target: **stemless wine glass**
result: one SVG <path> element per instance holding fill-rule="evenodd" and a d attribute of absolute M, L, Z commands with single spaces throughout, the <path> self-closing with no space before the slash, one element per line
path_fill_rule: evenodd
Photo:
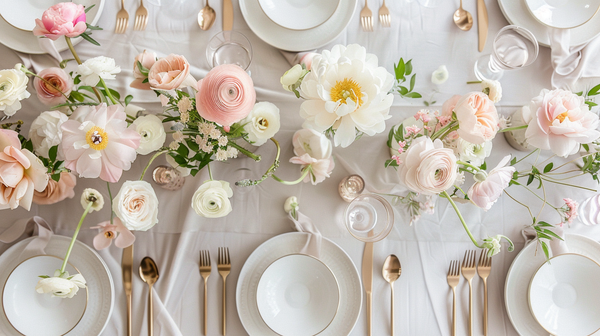
<path fill-rule="evenodd" d="M 474 67 L 476 77 L 480 80 L 489 79 L 494 80 L 498 80 L 502 77 L 504 70 L 511 70 L 521 68 L 532 64 L 537 58 L 539 50 L 538 42 L 533 34 L 525 28 L 513 25 L 508 25 L 501 29 L 497 34 L 493 43 L 492 54 L 484 55 L 477 60 Z"/>
<path fill-rule="evenodd" d="M 365 242 L 376 242 L 382 240 L 390 233 L 394 223 L 394 216 L 392 208 L 388 201 L 379 195 L 371 194 L 362 194 L 354 199 L 348 206 L 344 215 L 347 228 L 352 235 L 359 240 Z"/>
<path fill-rule="evenodd" d="M 246 70 L 248 69 L 252 60 L 253 53 L 250 41 L 242 33 L 235 31 L 223 31 L 213 36 L 209 42 L 206 51 L 206 56 L 210 66 L 213 67 L 224 64 L 235 64 Z"/>

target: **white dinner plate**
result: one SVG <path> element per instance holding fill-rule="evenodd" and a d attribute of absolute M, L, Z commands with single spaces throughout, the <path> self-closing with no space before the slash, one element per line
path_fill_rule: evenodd
<path fill-rule="evenodd" d="M 532 15 L 540 22 L 550 27 L 565 29 L 569 29 L 577 27 L 589 21 L 597 12 L 600 6 L 600 0 L 525 0 L 527 7 Z"/>
<path fill-rule="evenodd" d="M 16 51 L 31 54 L 42 54 L 46 53 L 40 46 L 38 42 L 38 37 L 33 35 L 32 31 L 27 31 L 16 28 L 7 22 L 4 18 L 0 17 L 0 42 L 9 48 Z M 86 8 L 92 5 L 96 5 L 86 14 L 86 21 L 92 25 L 94 25 L 98 22 L 104 6 L 105 0 L 74 0 L 75 3 L 84 5 Z M 68 47 L 64 38 L 60 38 L 53 42 L 59 52 L 68 49 Z M 82 38 L 77 38 L 72 40 L 74 45 L 82 41 Z M 16 1 L 10 0 L 0 0 L 0 6 L 2 6 L 2 2 L 8 1 L 12 4 Z M 47 0 L 42 0 L 43 2 L 47 2 Z"/>
<path fill-rule="evenodd" d="M 27 31 L 32 31 L 35 26 L 35 19 L 41 19 L 43 12 L 50 7 L 64 1 L 58 0 L 21 0 L 17 1 L 11 0 L 0 0 L 0 16 L 15 28 Z"/>
<path fill-rule="evenodd" d="M 505 287 L 505 304 L 508 315 L 513 325 L 518 333 L 523 336 L 548 336 L 548 332 L 543 329 L 536 321 L 529 308 L 528 297 L 528 290 L 529 284 L 535 272 L 546 260 L 544 254 L 539 247 L 536 254 L 536 242 L 533 241 L 522 249 L 522 250 L 515 258 L 507 273 Z M 600 262 L 600 244 L 592 239 L 580 235 L 566 234 L 565 239 L 569 252 L 583 255 L 588 257 L 597 262 Z"/>
<path fill-rule="evenodd" d="M 257 293 L 257 305 L 262 318 L 269 327 L 278 334 L 285 336 L 311 336 L 319 334 L 330 324 L 337 312 L 339 305 L 339 287 L 336 279 L 331 270 L 323 263 L 312 256 L 300 254 L 293 254 L 274 261 L 263 273 L 258 284 Z"/>
<path fill-rule="evenodd" d="M 76 241 L 68 262 L 78 269 L 85 278 L 88 291 L 88 302 L 85 312 L 77 325 L 65 335 L 72 336 L 81 336 L 100 335 L 108 322 L 113 309 L 114 299 L 114 286 L 112 277 L 105 263 L 95 251 L 83 243 Z M 18 258 L 30 241 L 37 237 L 32 237 L 17 243 L 0 255 L 0 284 L 6 283 L 11 271 L 24 260 Z M 62 236 L 53 235 L 45 249 L 46 254 L 63 258 L 68 248 L 71 238 Z M 13 328 L 3 312 L 0 316 L 0 336 L 23 336 Z M 0 302 L 5 302 L 4 294 L 1 296 Z M 45 326 L 36 323 L 39 329 Z"/>
<path fill-rule="evenodd" d="M 550 43 L 550 34 L 553 28 L 548 27 L 535 19 L 527 8 L 524 0 L 498 0 L 499 7 L 509 23 L 515 25 L 525 28 L 532 32 L 540 45 L 549 47 Z M 588 42 L 600 33 L 600 15 L 596 15 L 586 23 L 576 28 L 570 29 L 570 46 L 576 46 Z"/>
<path fill-rule="evenodd" d="M 270 20 L 261 7 L 258 0 L 240 0 L 239 5 L 242 13 L 250 29 L 260 38 L 267 43 L 279 49 L 298 52 L 310 50 L 318 48 L 330 42 L 342 33 L 352 18 L 356 8 L 358 0 L 340 0 L 338 9 L 334 13 L 326 22 L 314 28 L 305 30 L 295 30 L 287 29 Z"/>
<path fill-rule="evenodd" d="M 285 28 L 295 30 L 304 30 L 316 27 L 327 21 L 334 13 L 338 7 L 340 0 L 329 0 L 325 1 L 321 0 L 258 0 L 259 4 L 267 17 L 277 24 Z"/>
<path fill-rule="evenodd" d="M 299 253 L 305 245 L 308 234 L 295 232 L 280 235 L 273 238 L 260 245 L 247 259 L 239 275 L 236 291 L 236 301 L 238 314 L 242 324 L 249 335 L 276 336 L 277 334 L 270 329 L 262 319 L 257 306 L 257 287 L 261 276 L 268 266 L 276 260 L 286 255 Z M 320 255 L 320 260 L 331 270 L 338 281 L 340 294 L 339 310 L 331 323 L 319 336 L 337 336 L 350 334 L 358 319 L 362 304 L 362 290 L 358 271 L 350 258 L 338 245 L 323 237 Z"/>

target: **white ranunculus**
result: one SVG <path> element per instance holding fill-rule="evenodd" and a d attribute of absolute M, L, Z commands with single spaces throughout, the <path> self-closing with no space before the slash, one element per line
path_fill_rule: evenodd
<path fill-rule="evenodd" d="M 158 200 L 154 190 L 148 182 L 136 180 L 137 181 L 126 181 L 122 186 L 118 193 L 113 200 L 113 210 L 115 214 L 129 230 L 146 231 L 158 223 Z"/>
<path fill-rule="evenodd" d="M 28 77 L 24 72 L 20 70 L 22 66 L 21 64 L 17 64 L 13 69 L 0 70 L 0 111 L 3 111 L 6 116 L 11 116 L 22 107 L 20 101 L 29 97 L 30 93 L 27 91 Z"/>
<path fill-rule="evenodd" d="M 47 111 L 41 113 L 32 123 L 29 133 L 29 137 L 32 142 L 34 150 L 37 154 L 49 159 L 49 149 L 52 147 L 60 144 L 62 140 L 62 132 L 61 125 L 68 120 L 68 116 L 61 112 L 57 111 Z M 58 158 L 62 159 L 63 155 L 60 151 L 60 145 L 59 150 Z"/>
<path fill-rule="evenodd" d="M 98 191 L 94 189 L 90 188 L 86 188 L 83 192 L 80 200 L 83 208 L 86 209 L 90 201 L 94 203 L 93 204 L 89 211 L 90 213 L 94 211 L 100 211 L 104 204 L 104 200 L 102 194 Z"/>
<path fill-rule="evenodd" d="M 241 123 L 245 124 L 244 129 L 247 134 L 247 140 L 255 146 L 261 146 L 278 132 L 280 128 L 280 114 L 277 106 L 269 102 L 258 102 L 253 108 L 249 114 Z"/>
<path fill-rule="evenodd" d="M 491 100 L 495 103 L 499 102 L 501 100 L 502 96 L 502 88 L 500 82 L 495 80 L 488 80 L 486 79 L 481 82 L 482 88 L 482 92 L 486 93 L 490 99 Z"/>
<path fill-rule="evenodd" d="M 449 74 L 447 69 L 445 65 L 441 65 L 438 69 L 433 72 L 432 75 L 431 80 L 433 84 L 440 85 L 446 82 L 449 77 Z"/>
<path fill-rule="evenodd" d="M 53 297 L 66 298 L 71 298 L 78 293 L 79 288 L 86 288 L 86 282 L 84 278 L 81 274 L 77 274 L 71 277 L 70 277 L 68 271 L 61 275 L 60 270 L 56 270 L 53 277 L 46 277 L 39 280 L 35 288 L 36 292 L 43 294 L 44 293 L 51 293 Z"/>
<path fill-rule="evenodd" d="M 229 198 L 233 196 L 233 192 L 228 182 L 222 181 L 209 180 L 202 184 L 193 195 L 191 205 L 195 212 L 202 217 L 211 218 L 215 218 L 224 217 L 232 211 L 232 207 Z"/>
<path fill-rule="evenodd" d="M 281 77 L 280 82 L 285 90 L 292 92 L 294 87 L 307 72 L 300 64 L 295 64 L 292 68 L 285 72 L 283 76 Z"/>
<path fill-rule="evenodd" d="M 492 141 L 487 141 L 480 145 L 473 144 L 461 138 L 457 139 L 457 146 L 456 151 L 461 161 L 471 162 L 470 163 L 475 166 L 480 166 L 491 153 L 492 147 Z"/>
<path fill-rule="evenodd" d="M 190 175 L 191 171 L 191 169 L 186 167 L 181 167 L 175 160 L 171 155 L 166 155 L 166 159 L 167 163 L 177 170 L 182 177 L 185 177 Z"/>
<path fill-rule="evenodd" d="M 104 56 L 98 56 L 87 60 L 78 66 L 77 72 L 81 77 L 81 81 L 84 85 L 95 86 L 99 83 L 100 79 L 115 79 L 115 75 L 121 72 L 120 67 L 116 65 L 115 60 Z"/>
<path fill-rule="evenodd" d="M 166 138 L 166 134 L 161 119 L 154 115 L 147 115 L 137 118 L 132 124 L 132 125 L 141 137 L 139 146 L 136 151 L 142 155 L 146 155 L 161 148 L 165 142 Z"/>

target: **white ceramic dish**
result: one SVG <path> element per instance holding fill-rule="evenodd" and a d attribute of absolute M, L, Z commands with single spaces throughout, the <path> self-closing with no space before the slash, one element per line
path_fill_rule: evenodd
<path fill-rule="evenodd" d="M 267 17 L 275 23 L 285 28 L 295 30 L 304 30 L 314 28 L 326 22 L 334 13 L 338 7 L 340 0 L 329 0 L 325 1 L 321 0 L 258 0 L 259 4 Z"/>
<path fill-rule="evenodd" d="M 330 42 L 342 33 L 352 18 L 356 8 L 358 0 L 340 0 L 338 10 L 336 10 L 329 20 L 314 28 L 305 30 L 295 30 L 287 29 L 270 20 L 262 9 L 258 0 L 239 0 L 240 9 L 250 29 L 260 38 L 267 43 L 279 49 L 290 51 L 305 51 L 318 48 Z"/>
<path fill-rule="evenodd" d="M 35 26 L 35 19 L 40 18 L 45 10 L 54 5 L 61 2 L 60 0 L 22 0 L 18 1 L 6 0 L 0 0 L 0 14 L 9 24 L 18 29 L 28 31 L 32 31 Z"/>
<path fill-rule="evenodd" d="M 550 27 L 564 29 L 569 29 L 577 27 L 586 23 L 595 15 L 600 7 L 600 0 L 525 0 L 527 7 L 532 15 L 540 22 Z"/>
<path fill-rule="evenodd" d="M 261 275 L 272 262 L 286 255 L 293 254 L 298 254 L 305 245 L 308 234 L 304 233 L 287 233 L 275 237 L 260 245 L 247 259 L 239 275 L 236 291 L 236 301 L 238 314 L 242 324 L 249 335 L 273 336 L 278 335 L 268 327 L 261 318 L 257 305 L 257 288 Z M 320 259 L 331 270 L 338 281 L 340 294 L 339 310 L 331 323 L 319 336 L 337 336 L 350 334 L 359 317 L 362 304 L 362 290 L 358 271 L 349 256 L 338 246 L 330 240 L 323 238 Z"/>
<path fill-rule="evenodd" d="M 114 302 L 114 286 L 112 277 L 105 263 L 95 251 L 77 240 L 68 262 L 76 267 L 86 279 L 88 290 L 88 304 L 83 316 L 77 325 L 66 335 L 71 336 L 81 336 L 100 335 L 104 329 L 110 317 Z M 26 246 L 33 238 L 28 238 L 14 245 L 3 253 L 0 257 L 0 284 L 5 284 L 12 270 L 23 261 L 21 254 Z M 63 257 L 72 238 L 68 237 L 53 235 L 45 250 L 47 255 L 59 256 Z M 12 327 L 3 312 L 0 316 L 0 336 L 23 336 Z M 38 330 L 44 330 L 45 326 L 40 323 L 34 323 Z M 1 296 L 0 301 L 4 303 L 4 295 Z"/>
<path fill-rule="evenodd" d="M 498 0 L 499 7 L 509 23 L 515 25 L 525 28 L 532 32 L 538 41 L 539 44 L 546 47 L 550 45 L 550 34 L 553 28 L 547 26 L 535 19 L 527 8 L 524 0 Z M 600 15 L 596 15 L 588 22 L 580 26 L 570 30 L 570 46 L 576 46 L 588 42 L 600 33 Z"/>
<path fill-rule="evenodd" d="M 32 32 L 19 29 L 11 25 L 4 19 L 0 17 L 0 43 L 15 51 L 31 54 L 42 54 L 47 53 L 39 46 L 38 37 L 34 36 Z M 98 22 L 104 6 L 105 0 L 75 0 L 74 2 L 88 7 L 94 4 L 95 5 L 87 14 L 87 22 L 94 25 Z M 68 49 L 68 47 L 64 38 L 60 38 L 54 42 L 56 48 L 59 52 Z M 72 40 L 74 45 L 82 41 L 82 38 L 77 38 Z M 7 0 L 0 0 L 3 2 L 7 1 L 12 4 L 15 1 Z"/>
<path fill-rule="evenodd" d="M 290 336 L 310 336 L 319 334 L 331 323 L 337 312 L 339 305 L 339 288 L 336 278 L 328 267 L 317 259 L 311 256 L 300 254 L 285 256 L 273 262 L 263 273 L 258 284 L 257 293 L 257 305 L 262 318 L 269 327 L 279 335 Z"/>
<path fill-rule="evenodd" d="M 529 286 L 529 304 L 532 313 L 540 325 L 551 334 L 558 335 L 583 336 L 590 335 L 600 329 L 600 293 L 597 289 L 597 285 L 600 280 L 600 264 L 587 257 L 576 254 L 562 254 L 553 258 L 548 262 L 543 264 L 534 275 Z"/>
<path fill-rule="evenodd" d="M 543 329 L 536 321 L 529 308 L 528 299 L 528 286 L 535 272 L 545 261 L 545 257 L 539 248 L 536 254 L 535 241 L 525 247 L 515 258 L 506 276 L 505 291 L 505 304 L 508 315 L 513 325 L 518 333 L 523 336 L 548 336 L 548 332 Z M 600 244 L 593 240 L 580 235 L 566 234 L 565 241 L 570 253 L 577 253 L 588 257 L 597 262 L 600 261 Z"/>

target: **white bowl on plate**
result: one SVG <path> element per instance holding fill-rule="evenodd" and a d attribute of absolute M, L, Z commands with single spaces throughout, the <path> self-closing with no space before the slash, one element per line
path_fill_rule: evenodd
<path fill-rule="evenodd" d="M 533 16 L 540 22 L 550 27 L 566 29 L 574 28 L 582 25 L 595 16 L 600 6 L 600 0 L 525 0 L 527 7 Z"/>
<path fill-rule="evenodd" d="M 600 280 L 600 265 L 593 260 L 585 256 L 577 254 L 562 254 L 552 258 L 541 266 L 532 278 L 529 288 L 528 294 L 530 310 L 537 321 L 545 330 L 554 335 L 560 335 L 579 336 L 590 335 L 600 329 L 600 293 L 597 289 L 597 285 Z"/>
<path fill-rule="evenodd" d="M 335 12 L 341 0 L 258 0 L 262 10 L 271 21 L 285 28 L 293 30 L 304 30 L 316 27 L 327 21 Z"/>
<path fill-rule="evenodd" d="M 260 279 L 257 290 L 257 301 L 258 309 L 263 320 L 275 333 L 285 336 L 310 336 L 319 334 L 330 325 L 337 313 L 339 307 L 340 295 L 338 283 L 332 271 L 321 261 L 311 256 L 302 254 L 292 254 L 277 259 L 265 270 Z"/>

